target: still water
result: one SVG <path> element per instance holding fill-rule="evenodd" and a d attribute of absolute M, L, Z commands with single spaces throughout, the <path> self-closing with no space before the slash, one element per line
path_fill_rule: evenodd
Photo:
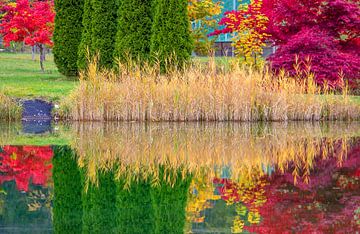
<path fill-rule="evenodd" d="M 356 233 L 360 228 L 360 123 L 334 123 L 242 124 L 238 123 L 180 124 L 111 124 L 91 123 L 57 125 L 30 133 L 21 124 L 3 123 L 0 127 L 0 233 Z"/>

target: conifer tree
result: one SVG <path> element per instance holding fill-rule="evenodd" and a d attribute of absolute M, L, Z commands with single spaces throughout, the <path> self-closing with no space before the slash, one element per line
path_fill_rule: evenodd
<path fill-rule="evenodd" d="M 87 64 L 87 49 L 90 53 L 90 57 L 94 56 L 95 53 L 98 53 L 99 57 L 99 65 L 102 67 L 111 67 L 113 63 L 113 54 L 115 41 L 115 37 L 117 29 L 117 0 L 86 0 L 84 6 L 83 27 L 82 39 L 81 44 L 79 49 L 79 53 L 78 66 L 82 69 L 86 68 Z"/>
<path fill-rule="evenodd" d="M 117 7 L 116 0 L 92 0 L 92 46 L 95 51 L 99 53 L 100 62 L 100 66 L 108 68 L 112 66 L 113 62 L 113 56 L 115 44 L 115 39 L 117 28 Z"/>
<path fill-rule="evenodd" d="M 53 54 L 54 52 L 54 60 L 58 69 L 61 74 L 68 76 L 76 76 L 78 72 L 77 64 L 78 54 L 78 47 L 80 43 L 81 39 L 82 29 L 82 20 L 83 12 L 84 0 L 72 1 L 74 0 L 54 0 L 56 14 L 55 21 L 55 28 L 53 37 L 54 43 Z"/>
<path fill-rule="evenodd" d="M 91 38 L 92 32 L 91 34 L 92 28 L 92 3 L 91 5 L 92 0 L 85 0 L 84 4 L 84 8 L 82 24 L 83 28 L 82 30 L 81 41 L 78 50 L 78 56 L 77 65 L 80 70 L 84 70 L 87 66 L 87 61 L 88 57 L 86 56 L 91 56 L 92 54 L 92 47 Z"/>
<path fill-rule="evenodd" d="M 127 59 L 127 56 L 130 56 L 134 59 L 139 59 L 140 61 L 144 61 L 149 57 L 150 53 L 151 25 L 152 27 L 151 10 L 151 0 L 121 0 L 120 3 L 118 13 L 118 20 L 116 40 L 115 49 L 115 57 L 122 60 Z"/>
<path fill-rule="evenodd" d="M 180 66 L 190 59 L 193 47 L 193 42 L 190 29 L 190 22 L 187 10 L 188 4 L 188 0 L 155 0 L 153 7 L 153 19 L 151 43 L 151 51 L 152 55 L 156 56 L 160 63 L 163 71 L 169 69 L 165 65 L 169 66 L 168 62 L 172 62 L 173 66 L 175 61 Z"/>

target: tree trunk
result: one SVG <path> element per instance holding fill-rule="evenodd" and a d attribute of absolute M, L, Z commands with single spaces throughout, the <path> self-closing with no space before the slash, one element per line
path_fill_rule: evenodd
<path fill-rule="evenodd" d="M 44 56 L 45 58 L 44 53 L 44 45 L 42 44 L 38 44 L 39 49 L 40 53 L 40 66 L 43 73 L 45 71 L 43 61 L 44 63 Z"/>
<path fill-rule="evenodd" d="M 35 59 L 36 47 L 34 46 L 30 47 L 33 49 L 31 49 L 32 55 L 32 60 L 35 61 Z"/>

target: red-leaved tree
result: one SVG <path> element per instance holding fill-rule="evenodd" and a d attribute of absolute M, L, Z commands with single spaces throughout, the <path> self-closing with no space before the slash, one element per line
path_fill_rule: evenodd
<path fill-rule="evenodd" d="M 269 18 L 268 33 L 272 35 L 272 40 L 278 49 L 274 55 L 269 58 L 273 68 L 277 70 L 284 68 L 292 74 L 296 73 L 294 66 L 295 58 L 298 57 L 300 62 L 306 60 L 307 58 L 311 60 L 311 70 L 315 75 L 316 82 L 322 85 L 325 81 L 330 85 L 334 87 L 340 87 L 344 84 L 343 77 L 353 85 L 360 79 L 360 9 L 359 0 L 264 0 L 263 11 Z"/>
<path fill-rule="evenodd" d="M 298 78 L 305 77 L 297 75 L 303 69 L 314 74 L 316 82 L 321 85 L 325 83 L 335 88 L 343 87 L 347 80 L 352 86 L 356 87 L 360 79 L 360 0 L 251 0 L 248 8 L 225 13 L 224 17 L 220 22 L 220 26 L 225 26 L 223 29 L 214 31 L 211 35 L 215 35 L 236 32 L 240 25 L 246 25 L 251 30 L 240 37 L 243 39 L 238 41 L 240 46 L 252 48 L 255 45 L 262 47 L 268 34 L 272 36 L 269 39 L 277 49 L 275 53 L 268 59 L 273 69 L 277 71 L 284 69 L 293 76 Z M 256 9 L 255 15 L 251 5 L 261 3 L 261 10 Z M 259 35 L 256 41 L 246 40 L 249 35 Z M 255 17 L 263 15 L 267 18 L 260 17 L 261 20 L 267 19 L 265 23 L 261 23 L 259 28 L 259 17 Z M 262 50 L 254 50 L 259 53 Z M 267 26 L 266 30 L 262 27 Z M 254 31 L 256 34 L 250 33 Z M 309 60 L 311 63 L 309 68 Z"/>
<path fill-rule="evenodd" d="M 0 25 L 0 34 L 3 34 L 4 46 L 9 46 L 11 42 L 23 42 L 27 45 L 39 47 L 40 53 L 40 62 L 41 70 L 44 71 L 43 61 L 45 60 L 44 53 L 45 46 L 53 46 L 52 38 L 54 27 L 54 22 L 55 14 L 53 1 L 49 0 L 38 1 L 18 0 L 19 1 L 3 3 L 0 10 L 3 14 Z"/>

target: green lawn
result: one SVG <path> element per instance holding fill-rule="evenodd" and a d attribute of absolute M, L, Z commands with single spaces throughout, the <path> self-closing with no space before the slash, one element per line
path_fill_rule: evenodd
<path fill-rule="evenodd" d="M 76 79 L 67 78 L 61 75 L 57 70 L 53 60 L 53 56 L 47 54 L 45 65 L 45 73 L 41 72 L 38 55 L 36 57 L 36 61 L 31 61 L 31 54 L 22 54 L 0 53 L 0 91 L 11 97 L 24 98 L 42 98 L 47 100 L 56 101 L 60 100 L 64 96 L 68 94 L 77 84 Z"/>

